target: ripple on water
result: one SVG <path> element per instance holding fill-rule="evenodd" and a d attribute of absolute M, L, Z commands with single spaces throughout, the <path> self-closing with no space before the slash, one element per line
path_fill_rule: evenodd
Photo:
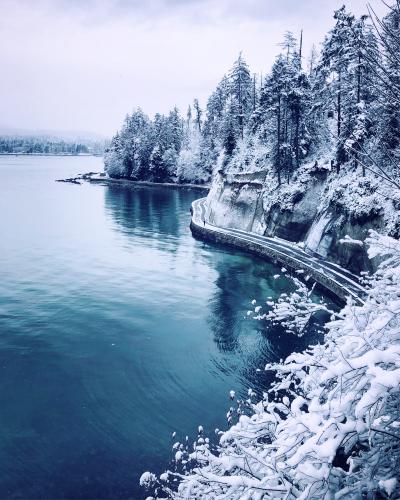
<path fill-rule="evenodd" d="M 2 258 L 0 262 L 0 399 L 2 403 L 0 447 L 0 498 L 144 498 L 137 482 L 143 470 L 163 471 L 171 456 L 172 432 L 177 430 L 176 440 L 195 435 L 199 423 L 211 434 L 215 427 L 224 428 L 231 388 L 244 397 L 249 387 L 260 390 L 269 385 L 272 375 L 256 372 L 268 361 L 279 359 L 284 353 L 307 343 L 307 338 L 296 342 L 246 316 L 252 298 L 262 302 L 293 286 L 288 278 L 272 279 L 281 270 L 244 254 L 193 240 L 188 228 L 190 203 L 201 195 L 194 191 L 152 188 L 126 189 L 116 186 L 54 184 L 54 178 L 68 177 L 80 171 L 100 170 L 99 158 L 0 158 L 0 211 L 10 215 L 0 219 Z"/>

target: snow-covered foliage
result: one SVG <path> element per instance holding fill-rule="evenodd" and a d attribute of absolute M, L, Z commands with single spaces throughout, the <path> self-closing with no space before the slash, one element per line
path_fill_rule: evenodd
<path fill-rule="evenodd" d="M 142 474 L 139 481 L 140 485 L 146 488 L 150 488 L 156 481 L 157 480 L 156 476 L 152 473 L 148 472 L 146 472 Z"/>
<path fill-rule="evenodd" d="M 192 451 L 187 445 L 177 443 L 181 468 L 163 474 L 156 484 L 156 496 L 183 499 L 254 499 L 277 498 L 281 499 L 360 498 L 400 498 L 399 472 L 400 468 L 400 241 L 372 232 L 367 242 L 371 258 L 379 256 L 385 260 L 370 280 L 367 300 L 363 306 L 356 306 L 349 301 L 337 318 L 328 324 L 325 343 L 311 347 L 305 352 L 292 354 L 283 362 L 266 366 L 266 370 L 274 370 L 278 378 L 260 403 L 251 404 L 252 415 L 241 415 L 238 422 L 225 432 L 220 432 L 219 446 L 213 447 L 201 431 Z M 289 300 L 289 310 L 282 317 L 293 318 Z M 308 293 L 299 292 L 308 304 Z M 179 486 L 174 487 L 177 478 Z"/>
<path fill-rule="evenodd" d="M 125 169 L 124 163 L 122 155 L 120 155 L 118 151 L 114 150 L 107 150 L 104 155 L 104 160 L 105 170 L 109 176 L 115 178 L 119 178 L 124 177 Z"/>
<path fill-rule="evenodd" d="M 325 165 L 326 180 L 331 183 L 336 177 L 346 190 L 346 183 L 358 184 L 356 201 L 352 203 L 352 193 L 342 200 L 340 186 L 335 196 L 333 184 L 330 193 L 333 202 L 347 206 L 361 219 L 379 214 L 386 197 L 393 199 L 393 193 L 380 192 L 379 185 L 383 179 L 398 189 L 400 146 L 400 63 L 398 55 L 400 49 L 399 6 L 397 2 L 381 21 L 373 14 L 357 18 L 343 6 L 334 13 L 334 25 L 325 38 L 319 57 L 313 49 L 309 66 L 305 68 L 302 44 L 291 32 L 286 32 L 280 45 L 281 49 L 271 69 L 262 77 L 251 73 L 242 54 L 212 92 L 203 110 L 196 98 L 183 118 L 175 107 L 167 116 L 157 114 L 152 121 L 139 109 L 127 116 L 120 132 L 116 134 L 105 157 L 105 167 L 110 176 L 147 180 L 202 183 L 211 181 L 215 172 L 226 174 L 263 171 L 268 194 L 273 190 L 289 208 L 308 186 L 304 181 L 305 165 L 317 165 L 313 173 L 317 175 L 320 166 Z M 397 221 L 392 224 L 391 235 L 398 234 L 400 225 Z"/>
<path fill-rule="evenodd" d="M 305 283 L 296 278 L 292 278 L 296 286 L 296 291 L 290 294 L 282 293 L 276 302 L 267 301 L 268 311 L 264 312 L 262 306 L 256 306 L 254 310 L 255 315 L 254 318 L 258 320 L 264 320 L 272 322 L 272 324 L 278 324 L 282 325 L 286 332 L 302 336 L 305 332 L 313 315 L 319 311 L 323 311 L 332 315 L 335 313 L 327 307 L 323 301 L 317 302 L 313 301 L 312 296 L 315 284 L 309 289 Z"/>
<path fill-rule="evenodd" d="M 115 135 L 105 155 L 105 170 L 112 177 L 121 177 L 142 180 L 204 183 L 210 181 L 213 170 L 217 168 L 219 158 L 225 158 L 225 152 L 231 157 L 238 141 L 244 137 L 251 114 L 254 110 L 256 95 L 247 65 L 240 53 L 229 73 L 221 82 L 208 101 L 206 113 L 201 109 L 198 99 L 194 99 L 193 108 L 189 106 L 185 120 L 180 115 L 176 107 L 166 116 L 157 114 L 152 121 L 139 109 L 126 117 L 121 131 Z"/>
<path fill-rule="evenodd" d="M 210 171 L 208 167 L 204 162 L 201 145 L 202 137 L 196 125 L 189 122 L 186 131 L 186 139 L 184 147 L 180 151 L 177 161 L 176 168 L 176 175 L 178 182 L 185 182 L 202 184 L 208 182 L 210 178 Z"/>
<path fill-rule="evenodd" d="M 215 173 L 212 193 L 219 200 L 215 206 L 222 211 L 221 194 L 226 183 L 234 187 L 228 190 L 233 201 L 246 207 L 261 193 L 263 214 L 296 212 L 302 199 L 304 212 L 312 205 L 313 222 L 304 245 L 315 248 L 330 221 L 330 211 L 335 211 L 337 225 L 346 220 L 346 228 L 375 221 L 389 236 L 382 236 L 373 231 L 365 243 L 352 237 L 342 238 L 347 247 L 369 248 L 369 257 L 381 263 L 373 276 L 367 279 L 368 296 L 362 306 L 349 301 L 340 313 L 331 314 L 326 305 L 311 301 L 311 291 L 298 280 L 296 292 L 267 303 L 263 308 L 254 301 L 249 316 L 280 323 L 288 333 L 300 335 L 315 313 L 322 310 L 333 316 L 327 325 L 324 342 L 265 368 L 276 373 L 276 380 L 260 402 L 253 404 L 254 392 L 250 389 L 245 405 L 252 412 L 239 415 L 239 420 L 225 432 L 217 432 L 220 442 L 214 446 L 201 429 L 192 447 L 187 441 L 174 444 L 176 467 L 157 478 L 147 475 L 152 481 L 144 481 L 158 498 L 213 499 L 241 499 L 400 498 L 400 243 L 398 239 L 400 232 L 400 3 L 396 2 L 380 20 L 370 8 L 370 20 L 365 16 L 357 18 L 343 7 L 334 13 L 334 25 L 327 36 L 318 59 L 314 55 L 307 72 L 302 64 L 301 45 L 289 32 L 285 34 L 281 52 L 261 86 L 251 76 L 241 55 L 210 97 L 204 115 L 196 102 L 196 118 L 187 115 L 197 133 L 196 140 L 184 138 L 178 153 L 179 179 L 195 179 L 194 165 L 207 165 L 207 174 Z M 228 423 L 233 424 L 234 407 L 227 412 Z M 259 222 L 260 233 L 267 227 Z"/>

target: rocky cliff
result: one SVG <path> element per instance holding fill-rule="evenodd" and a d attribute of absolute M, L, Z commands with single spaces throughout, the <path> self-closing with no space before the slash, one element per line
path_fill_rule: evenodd
<path fill-rule="evenodd" d="M 350 171 L 338 173 L 330 171 L 327 161 L 320 166 L 316 163 L 304 166 L 290 182 L 278 186 L 275 180 L 263 170 L 249 173 L 217 174 L 208 196 L 208 216 L 209 221 L 223 227 L 232 227 L 298 242 L 310 250 L 357 273 L 364 271 L 373 271 L 378 263 L 369 261 L 363 242 L 371 229 L 398 237 L 400 225 L 399 201 L 379 190 L 379 181 L 360 177 L 358 172 Z"/>

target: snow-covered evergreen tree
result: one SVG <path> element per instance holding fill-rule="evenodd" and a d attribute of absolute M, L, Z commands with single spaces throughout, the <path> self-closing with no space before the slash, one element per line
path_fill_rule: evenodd
<path fill-rule="evenodd" d="M 281 184 L 283 176 L 289 181 L 293 172 L 299 165 L 301 160 L 308 152 L 307 112 L 310 106 L 310 85 L 308 76 L 303 71 L 301 65 L 301 58 L 297 48 L 296 41 L 291 33 L 287 33 L 283 44 L 284 52 L 277 57 L 262 89 L 256 123 L 265 142 L 271 146 L 271 160 L 276 172 L 278 184 Z"/>
<path fill-rule="evenodd" d="M 382 93 L 383 101 L 382 137 L 387 147 L 393 151 L 400 148 L 400 46 L 400 6 L 397 4 L 391 8 L 380 24 L 381 29 L 379 29 L 380 45 L 382 50 L 383 62 L 381 68 L 381 84 L 380 88 Z M 374 62 L 374 53 L 369 52 L 369 56 Z"/>
<path fill-rule="evenodd" d="M 111 142 L 110 147 L 106 149 L 104 156 L 104 160 L 105 170 L 111 177 L 119 178 L 124 177 L 126 172 L 124 162 L 124 154 L 119 133 L 117 132 L 113 138 Z"/>
<path fill-rule="evenodd" d="M 395 4 L 381 22 L 378 18 L 356 17 L 343 7 L 334 12 L 334 25 L 323 43 L 320 56 L 313 50 L 308 68 L 302 62 L 302 33 L 299 43 L 291 32 L 285 32 L 281 50 L 259 90 L 241 53 L 211 95 L 204 111 L 196 98 L 183 119 L 175 107 L 167 116 L 156 115 L 152 121 L 139 110 L 126 118 L 118 139 L 120 146 L 111 145 L 105 157 L 106 170 L 112 176 L 139 179 L 154 179 L 154 163 L 150 158 L 165 155 L 164 175 L 156 177 L 183 182 L 209 182 L 214 170 L 245 171 L 249 164 L 265 171 L 280 185 L 294 178 L 301 165 L 312 158 L 314 162 L 320 157 L 330 157 L 336 175 L 345 164 L 347 172 L 357 167 L 364 176 L 367 170 L 386 179 L 395 176 L 400 155 L 400 110 L 399 7 Z"/>
<path fill-rule="evenodd" d="M 230 92 L 231 102 L 231 109 L 232 117 L 236 123 L 234 127 L 241 138 L 243 139 L 244 129 L 247 122 L 252 111 L 252 82 L 249 69 L 241 53 L 240 54 L 229 73 Z"/>

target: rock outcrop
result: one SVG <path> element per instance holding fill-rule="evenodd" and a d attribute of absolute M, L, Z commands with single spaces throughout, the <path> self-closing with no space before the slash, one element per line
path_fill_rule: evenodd
<path fill-rule="evenodd" d="M 377 210 L 375 204 L 368 200 L 373 208 L 367 213 L 358 209 L 352 209 L 350 201 L 346 204 L 340 190 L 336 185 L 339 181 L 329 170 L 307 168 L 293 182 L 279 186 L 264 171 L 223 175 L 219 173 L 214 181 L 207 200 L 207 217 L 210 222 L 222 227 L 241 229 L 263 235 L 281 238 L 291 241 L 302 242 L 310 252 L 314 252 L 356 273 L 363 271 L 374 271 L 377 264 L 369 260 L 365 246 L 361 243 L 367 236 L 370 229 L 388 233 L 387 221 L 384 210 Z M 351 193 L 345 195 L 351 198 Z"/>

